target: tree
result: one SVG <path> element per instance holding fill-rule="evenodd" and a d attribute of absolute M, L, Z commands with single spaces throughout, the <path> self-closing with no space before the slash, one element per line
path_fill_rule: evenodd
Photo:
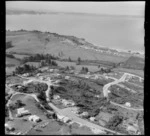
<path fill-rule="evenodd" d="M 19 108 L 23 106 L 25 106 L 25 104 L 23 104 L 21 100 L 17 100 L 15 104 L 17 108 Z"/>
<path fill-rule="evenodd" d="M 69 66 L 67 66 L 66 68 L 67 72 L 69 70 Z"/>
<path fill-rule="evenodd" d="M 68 60 L 70 63 L 72 61 L 70 57 L 69 56 Z"/>
<path fill-rule="evenodd" d="M 88 72 L 88 68 L 86 66 L 85 70 L 86 74 Z"/>
<path fill-rule="evenodd" d="M 80 65 L 81 61 L 81 58 L 79 57 L 78 56 L 77 65 Z"/>

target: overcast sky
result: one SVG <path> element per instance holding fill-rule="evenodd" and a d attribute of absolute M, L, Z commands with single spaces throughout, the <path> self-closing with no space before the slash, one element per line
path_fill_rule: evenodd
<path fill-rule="evenodd" d="M 106 14 L 125 15 L 135 15 L 144 16 L 145 8 L 145 2 L 144 1 L 138 2 L 100 2 L 50 2 L 44 1 L 46 2 L 34 1 L 22 1 L 20 2 L 16 1 L 10 2 L 12 1 L 7 1 L 6 4 L 6 9 L 15 8 L 15 9 L 19 9 L 38 10 L 42 11 L 46 10 L 55 11 L 70 12 L 74 12 L 89 13 Z"/>

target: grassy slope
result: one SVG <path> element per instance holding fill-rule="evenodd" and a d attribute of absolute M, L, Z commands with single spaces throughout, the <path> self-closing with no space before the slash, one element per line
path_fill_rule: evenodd
<path fill-rule="evenodd" d="M 142 70 L 144 67 L 144 58 L 139 57 L 135 56 L 131 56 L 130 58 L 125 61 L 122 65 L 123 65 L 123 67 L 127 68 L 140 69 Z"/>
<path fill-rule="evenodd" d="M 8 52 L 13 51 L 19 53 L 32 53 L 30 54 L 39 53 L 50 53 L 56 55 L 58 55 L 59 52 L 62 51 L 64 55 L 60 58 L 68 58 L 70 55 L 71 59 L 76 59 L 79 57 L 83 58 L 81 59 L 98 60 L 106 60 L 112 62 L 120 62 L 127 59 L 127 58 L 120 57 L 112 55 L 102 53 L 98 53 L 94 51 L 91 51 L 80 48 L 76 46 L 75 45 L 74 47 L 75 43 L 69 40 L 64 39 L 59 37 L 56 37 L 52 35 L 49 36 L 49 42 L 45 40 L 48 36 L 49 35 L 45 33 L 35 32 L 37 33 L 29 32 L 15 32 L 11 31 L 13 32 L 7 32 L 6 35 L 6 41 L 12 41 L 12 43 L 14 47 L 7 50 Z M 62 41 L 65 40 L 65 42 Z"/>
<path fill-rule="evenodd" d="M 144 75 L 144 71 L 142 70 L 137 70 L 124 68 L 116 68 L 112 70 L 119 72 L 117 71 L 124 72 L 125 72 L 137 75 L 142 77 L 143 79 Z"/>

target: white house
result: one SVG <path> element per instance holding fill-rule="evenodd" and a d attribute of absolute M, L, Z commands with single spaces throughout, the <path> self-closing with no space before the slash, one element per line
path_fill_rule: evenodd
<path fill-rule="evenodd" d="M 63 120 L 64 123 L 67 123 L 70 119 L 68 117 L 64 117 Z"/>
<path fill-rule="evenodd" d="M 18 108 L 17 111 L 17 115 L 16 116 L 18 117 L 26 115 L 30 115 L 31 113 L 27 110 L 26 110 L 23 108 Z"/>
<path fill-rule="evenodd" d="M 57 118 L 61 120 L 65 117 L 62 115 L 57 114 Z"/>
<path fill-rule="evenodd" d="M 67 80 L 70 79 L 70 76 L 65 76 L 66 81 Z"/>
<path fill-rule="evenodd" d="M 91 128 L 92 132 L 96 134 L 104 134 L 107 133 L 102 130 L 94 128 Z"/>
<path fill-rule="evenodd" d="M 128 127 L 127 125 L 127 132 L 128 130 L 130 134 L 137 134 L 138 130 L 133 126 L 129 125 Z"/>
<path fill-rule="evenodd" d="M 90 117 L 90 121 L 95 121 L 95 117 Z"/>
<path fill-rule="evenodd" d="M 54 72 L 54 69 L 49 69 L 49 72 Z"/>
<path fill-rule="evenodd" d="M 41 121 L 40 117 L 39 117 L 36 115 L 31 115 L 31 117 L 30 115 L 28 119 L 30 119 L 28 120 L 33 122 L 36 123 Z"/>
<path fill-rule="evenodd" d="M 29 73 L 25 73 L 21 76 L 25 76 L 25 77 L 29 76 Z"/>
<path fill-rule="evenodd" d="M 131 105 L 128 101 L 127 103 L 126 101 L 125 106 L 130 107 L 131 107 Z"/>
<path fill-rule="evenodd" d="M 66 106 L 71 105 L 69 106 L 74 106 L 75 104 L 73 101 L 69 100 L 62 99 L 62 103 Z"/>
<path fill-rule="evenodd" d="M 40 76 L 42 74 L 38 73 L 37 76 Z"/>
<path fill-rule="evenodd" d="M 82 116 L 88 116 L 88 112 L 82 112 L 84 113 L 80 114 Z"/>
<path fill-rule="evenodd" d="M 59 98 L 60 100 L 60 96 L 58 95 L 54 95 L 53 98 L 58 100 Z"/>

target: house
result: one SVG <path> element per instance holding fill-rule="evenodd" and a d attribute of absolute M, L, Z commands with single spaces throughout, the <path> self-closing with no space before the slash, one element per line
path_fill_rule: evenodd
<path fill-rule="evenodd" d="M 71 109 L 71 113 L 72 112 L 76 114 L 80 113 L 79 112 L 79 109 L 76 107 L 74 107 Z"/>
<path fill-rule="evenodd" d="M 88 112 L 82 112 L 84 113 L 80 114 L 82 116 L 88 116 Z"/>
<path fill-rule="evenodd" d="M 68 117 L 64 117 L 63 120 L 64 123 L 67 123 L 70 119 Z"/>
<path fill-rule="evenodd" d="M 70 79 L 70 76 L 65 76 L 66 81 L 67 80 Z"/>
<path fill-rule="evenodd" d="M 65 117 L 62 115 L 57 114 L 57 118 L 61 120 Z"/>
<path fill-rule="evenodd" d="M 55 95 L 52 97 L 56 100 L 60 99 L 60 96 L 59 95 Z"/>
<path fill-rule="evenodd" d="M 42 74 L 38 73 L 37 76 L 40 76 Z"/>
<path fill-rule="evenodd" d="M 127 103 L 126 101 L 125 106 L 130 107 L 131 107 L 131 105 L 128 101 Z"/>
<path fill-rule="evenodd" d="M 105 134 L 107 133 L 102 130 L 94 128 L 91 128 L 92 132 L 95 134 Z"/>
<path fill-rule="evenodd" d="M 90 117 L 90 121 L 95 121 L 95 117 Z"/>
<path fill-rule="evenodd" d="M 89 75 L 92 73 L 88 72 L 86 73 Z"/>
<path fill-rule="evenodd" d="M 109 89 L 107 92 L 110 93 L 111 93 Z"/>
<path fill-rule="evenodd" d="M 20 108 L 18 109 L 17 110 L 17 115 L 15 116 L 19 117 L 27 115 L 31 115 L 31 113 L 27 110 L 23 109 L 25 108 Z"/>
<path fill-rule="evenodd" d="M 133 126 L 132 125 L 128 125 L 127 127 L 127 131 L 131 134 L 137 134 L 138 133 L 138 129 L 137 129 Z"/>
<path fill-rule="evenodd" d="M 54 69 L 49 69 L 49 72 L 54 72 Z"/>
<path fill-rule="evenodd" d="M 69 100 L 62 99 L 62 103 L 66 106 L 74 106 L 75 104 L 73 101 Z"/>
<path fill-rule="evenodd" d="M 29 73 L 25 73 L 21 76 L 28 77 L 29 75 Z"/>
<path fill-rule="evenodd" d="M 30 115 L 28 119 L 30 119 L 28 120 L 33 122 L 36 123 L 41 121 L 40 117 L 39 117 L 36 115 L 31 115 L 31 117 Z"/>

